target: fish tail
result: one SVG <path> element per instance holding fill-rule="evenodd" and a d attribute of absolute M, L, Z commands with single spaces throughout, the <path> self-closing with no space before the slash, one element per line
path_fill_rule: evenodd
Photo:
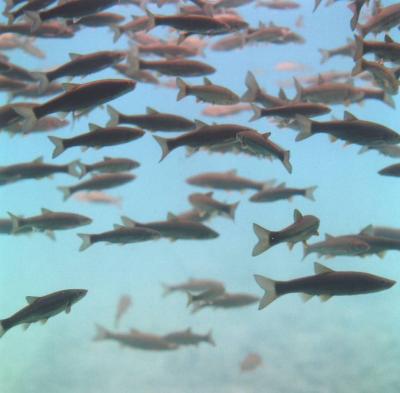
<path fill-rule="evenodd" d="M 0 320 L 0 338 L 5 334 L 7 330 L 4 325 L 4 321 L 6 320 Z"/>
<path fill-rule="evenodd" d="M 260 88 L 254 75 L 251 71 L 248 71 L 248 72 L 245 79 L 245 83 L 248 89 L 243 95 L 241 98 L 242 101 L 247 102 L 254 102 L 257 94 L 260 89 Z"/>
<path fill-rule="evenodd" d="M 12 221 L 12 231 L 11 229 L 12 234 L 14 234 L 18 232 L 18 230 L 20 230 L 22 226 L 22 218 L 15 215 L 9 212 L 8 213 Z"/>
<path fill-rule="evenodd" d="M 69 198 L 71 194 L 71 190 L 70 187 L 65 186 L 61 186 L 57 188 L 63 193 L 63 199 L 64 201 L 68 199 Z"/>
<path fill-rule="evenodd" d="M 235 213 L 238 206 L 240 202 L 239 201 L 229 206 L 228 214 L 231 219 L 234 220 L 235 218 Z"/>
<path fill-rule="evenodd" d="M 260 301 L 258 309 L 260 310 L 264 308 L 274 301 L 278 296 L 276 292 L 276 282 L 273 280 L 264 276 L 258 275 L 254 275 L 255 280 L 260 287 L 266 292 Z"/>
<path fill-rule="evenodd" d="M 79 249 L 79 251 L 83 251 L 90 247 L 92 244 L 91 235 L 87 234 L 78 234 L 78 236 L 82 239 L 82 243 Z"/>
<path fill-rule="evenodd" d="M 110 335 L 110 332 L 106 329 L 100 325 L 96 324 L 96 334 L 94 338 L 93 337 L 93 341 L 98 341 L 107 339 Z"/>
<path fill-rule="evenodd" d="M 305 190 L 305 198 L 312 200 L 310 201 L 315 201 L 314 194 L 314 193 L 317 188 L 317 186 L 313 186 L 308 188 Z"/>
<path fill-rule="evenodd" d="M 35 113 L 34 108 L 27 107 L 13 106 L 13 110 L 20 116 L 23 118 L 23 122 L 22 127 L 23 131 L 27 131 L 32 129 L 36 123 L 37 121 L 37 117 Z"/>
<path fill-rule="evenodd" d="M 251 103 L 251 107 L 253 111 L 254 112 L 252 117 L 251 117 L 249 121 L 251 122 L 252 121 L 259 120 L 257 119 L 261 118 L 262 113 L 262 109 L 256 105 L 252 104 Z"/>
<path fill-rule="evenodd" d="M 107 127 L 114 127 L 118 125 L 120 120 L 120 112 L 117 111 L 113 106 L 109 105 L 107 107 L 107 111 L 110 117 L 110 119 L 107 124 Z"/>
<path fill-rule="evenodd" d="M 68 164 L 68 173 L 72 176 L 79 178 L 81 177 L 81 173 L 77 169 L 81 167 L 79 165 L 81 164 L 79 160 L 75 160 Z"/>
<path fill-rule="evenodd" d="M 160 160 L 158 161 L 160 162 L 169 154 L 171 150 L 168 143 L 170 141 L 166 138 L 161 137 L 157 136 L 154 136 L 154 138 L 159 144 L 162 150 L 162 155 Z"/>
<path fill-rule="evenodd" d="M 146 14 L 148 18 L 148 20 L 147 25 L 145 31 L 148 31 L 154 28 L 156 24 L 156 22 L 155 15 L 152 13 L 146 8 L 145 9 Z"/>
<path fill-rule="evenodd" d="M 179 90 L 177 97 L 177 101 L 181 100 L 182 99 L 187 96 L 188 92 L 188 86 L 180 77 L 176 78 L 176 83 Z"/>
<path fill-rule="evenodd" d="M 110 28 L 114 34 L 113 39 L 113 43 L 116 43 L 119 39 L 123 33 L 123 31 L 121 27 L 117 25 L 111 25 Z"/>
<path fill-rule="evenodd" d="M 394 109 L 396 108 L 396 105 L 394 100 L 392 96 L 385 91 L 384 90 L 383 102 L 389 106 L 390 107 Z"/>
<path fill-rule="evenodd" d="M 289 173 L 292 173 L 292 166 L 290 162 L 290 151 L 285 151 L 284 154 L 283 160 L 282 162 L 284 166 Z"/>
<path fill-rule="evenodd" d="M 305 139 L 311 136 L 312 134 L 312 121 L 306 117 L 305 116 L 297 115 L 296 120 L 300 127 L 301 132 L 297 135 L 295 139 L 297 142 Z"/>
<path fill-rule="evenodd" d="M 28 38 L 21 42 L 21 49 L 35 57 L 42 59 L 43 59 L 46 57 L 45 53 L 35 46 L 33 45 L 34 39 L 35 38 Z"/>
<path fill-rule="evenodd" d="M 187 296 L 187 307 L 189 307 L 192 303 L 193 305 L 193 295 L 188 291 L 186 292 Z"/>
<path fill-rule="evenodd" d="M 314 13 L 319 6 L 322 0 L 315 0 L 315 3 L 313 11 Z"/>
<path fill-rule="evenodd" d="M 362 146 L 358 153 L 358 154 L 362 154 L 370 150 L 370 146 L 366 145 Z"/>
<path fill-rule="evenodd" d="M 77 167 L 78 167 L 80 172 L 79 174 L 79 178 L 81 178 L 85 176 L 87 174 L 88 170 L 87 165 L 83 164 L 82 162 L 78 161 L 77 163 Z"/>
<path fill-rule="evenodd" d="M 323 64 L 329 60 L 331 56 L 330 55 L 330 51 L 328 50 L 322 49 L 318 49 L 318 51 L 319 51 L 321 55 L 321 59 L 320 63 Z"/>
<path fill-rule="evenodd" d="M 216 344 L 212 335 L 212 329 L 210 329 L 206 336 L 206 338 L 207 342 L 211 344 L 212 346 L 216 346 Z"/>
<path fill-rule="evenodd" d="M 363 72 L 362 60 L 361 58 L 357 60 L 356 59 L 356 63 L 352 70 L 351 75 L 354 76 L 360 74 L 362 72 Z"/>
<path fill-rule="evenodd" d="M 258 243 L 254 246 L 252 254 L 252 256 L 256 256 L 259 255 L 267 250 L 271 247 L 271 231 L 268 230 L 264 228 L 259 225 L 254 223 L 253 225 L 253 229 L 255 233 L 258 238 Z"/>
<path fill-rule="evenodd" d="M 64 140 L 61 138 L 53 136 L 48 136 L 49 140 L 55 145 L 55 147 L 53 151 L 52 158 L 54 158 L 58 156 L 64 152 L 65 148 L 64 144 Z"/>
<path fill-rule="evenodd" d="M 173 292 L 172 288 L 168 285 L 164 283 L 161 283 L 163 290 L 163 297 L 165 297 L 172 293 Z"/>
<path fill-rule="evenodd" d="M 364 43 L 363 38 L 359 35 L 355 35 L 355 49 L 354 60 L 356 61 L 362 57 L 364 53 Z"/>
<path fill-rule="evenodd" d="M 32 72 L 31 75 L 33 78 L 39 82 L 39 90 L 41 93 L 47 90 L 50 82 L 49 81 L 47 74 L 43 72 Z"/>
<path fill-rule="evenodd" d="M 297 79 L 298 78 L 293 77 L 295 87 L 296 91 L 296 95 L 294 99 L 294 101 L 301 101 L 302 99 L 303 92 L 303 88 L 300 83 Z"/>
<path fill-rule="evenodd" d="M 34 11 L 25 11 L 24 14 L 26 17 L 31 23 L 31 32 L 38 30 L 38 29 L 42 23 L 42 21 L 39 13 Z"/>

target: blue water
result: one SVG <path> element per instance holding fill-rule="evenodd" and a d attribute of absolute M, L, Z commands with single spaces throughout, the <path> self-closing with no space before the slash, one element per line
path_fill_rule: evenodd
<path fill-rule="evenodd" d="M 373 152 L 358 156 L 359 146 L 342 147 L 342 143 L 331 143 L 326 135 L 318 135 L 300 143 L 294 142 L 295 132 L 276 128 L 267 119 L 249 124 L 260 132 L 271 131 L 273 141 L 290 150 L 293 172 L 290 176 L 279 162 L 234 155 L 210 155 L 201 151 L 187 159 L 184 148 L 175 150 L 160 164 L 160 149 L 150 133 L 132 143 L 82 153 L 78 148 L 68 150 L 55 160 L 51 159 L 52 145 L 45 134 L 11 138 L 5 133 L 0 134 L 1 165 L 25 162 L 43 156 L 46 162 L 65 163 L 78 158 L 87 163 L 97 162 L 104 156 L 129 157 L 141 162 L 136 181 L 107 192 L 123 199 L 123 207 L 88 205 L 71 198 L 65 203 L 57 186 L 74 184 L 77 180 L 64 174 L 51 179 L 31 180 L 4 186 L 0 189 L 1 217 L 10 212 L 27 216 L 38 214 L 41 208 L 79 213 L 94 219 L 90 226 L 56 233 L 56 242 L 38 233 L 28 236 L 1 236 L 0 318 L 7 317 L 25 305 L 25 295 L 39 296 L 65 288 L 87 288 L 89 294 L 72 308 L 72 313 L 55 316 L 44 326 L 35 323 L 25 333 L 19 326 L 11 330 L 0 340 L 0 392 L 11 393 L 179 392 L 248 393 L 264 391 L 273 393 L 398 392 L 400 385 L 398 369 L 400 314 L 398 310 L 399 285 L 385 292 L 362 296 L 333 298 L 324 304 L 315 299 L 305 304 L 296 294 L 284 296 L 260 312 L 256 306 L 227 310 L 206 309 L 194 315 L 190 314 L 184 294 L 177 294 L 163 299 L 161 283 L 177 283 L 190 278 L 213 278 L 223 281 L 230 292 L 246 292 L 261 296 L 262 292 L 253 279 L 253 273 L 284 280 L 313 274 L 313 256 L 301 262 L 302 248 L 298 243 L 291 252 L 284 243 L 253 259 L 250 253 L 257 240 L 252 229 L 253 221 L 274 231 L 291 224 L 294 209 L 320 217 L 320 240 L 327 233 L 337 235 L 357 232 L 368 224 L 399 227 L 399 182 L 394 178 L 378 176 L 377 171 L 396 161 Z M 315 203 L 300 197 L 267 205 L 247 202 L 252 192 L 240 193 L 216 191 L 214 197 L 231 203 L 240 200 L 235 222 L 222 218 L 214 218 L 209 225 L 221 234 L 218 239 L 206 241 L 157 241 L 121 246 L 98 243 L 82 253 L 77 232 L 94 233 L 108 230 L 125 215 L 142 222 L 164 219 L 169 211 L 178 213 L 189 209 L 188 194 L 202 189 L 187 185 L 184 179 L 202 172 L 234 169 L 241 175 L 258 180 L 274 178 L 295 187 L 318 186 Z M 278 81 L 292 77 L 293 73 L 276 72 L 273 66 L 282 61 L 298 62 L 311 67 L 311 74 L 332 70 L 352 70 L 353 59 L 336 57 L 321 67 L 319 49 L 341 46 L 352 35 L 349 25 L 351 14 L 343 1 L 312 13 L 313 1 L 303 0 L 301 9 L 294 11 L 272 11 L 248 5 L 239 9 L 240 14 L 254 27 L 260 20 L 293 27 L 297 16 L 304 15 L 304 28 L 295 30 L 305 37 L 305 45 L 259 45 L 229 52 L 206 51 L 205 61 L 217 69 L 211 80 L 241 94 L 245 91 L 244 79 L 248 70 L 253 71 L 262 87 L 272 94 L 278 94 Z M 122 321 L 120 331 L 134 328 L 159 334 L 190 327 L 203 334 L 212 328 L 217 346 L 184 347 L 168 353 L 142 351 L 124 348 L 112 341 L 92 342 L 96 322 L 112 329 L 118 298 L 125 293 L 132 295 L 134 304 Z M 48 55 L 43 61 L 27 56 L 18 51 L 10 52 L 12 62 L 33 70 L 44 70 L 68 61 L 68 52 L 86 53 L 107 49 L 126 49 L 128 41 L 125 36 L 114 45 L 109 29 L 83 29 L 71 40 L 37 40 L 37 45 Z M 113 102 L 113 106 L 124 113 L 142 114 L 147 106 L 207 122 L 214 120 L 200 115 L 206 104 L 196 104 L 192 96 L 176 103 L 176 90 L 138 83 L 135 90 Z M 322 262 L 337 270 L 360 270 L 400 281 L 399 255 L 392 250 L 382 261 L 374 255 L 364 259 L 344 257 Z M 396 111 L 379 102 L 367 101 L 362 106 L 353 105 L 348 108 L 354 115 L 399 130 L 399 117 Z M 88 122 L 104 125 L 109 120 L 105 109 L 98 108 L 85 118 L 53 134 L 65 138 L 88 131 Z M 262 367 L 248 374 L 239 374 L 239 364 L 248 352 L 258 352 L 264 360 Z M 217 121 L 247 125 L 250 112 Z M 86 77 L 83 82 L 117 76 L 111 69 Z M 127 16 L 143 14 L 134 6 L 111 9 Z M 160 9 L 150 6 L 155 13 L 174 13 L 173 5 Z M 344 107 L 334 105 L 332 115 L 342 119 Z M 157 27 L 153 33 L 164 38 L 168 28 Z M 397 29 L 392 29 L 392 38 L 400 39 Z M 293 98 L 294 89 L 286 91 Z"/>

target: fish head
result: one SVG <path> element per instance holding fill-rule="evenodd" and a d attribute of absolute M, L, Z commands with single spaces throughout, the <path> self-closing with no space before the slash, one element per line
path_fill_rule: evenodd
<path fill-rule="evenodd" d="M 113 54 L 113 64 L 117 64 L 123 61 L 124 61 L 127 56 L 127 52 L 125 51 L 115 51 Z"/>
<path fill-rule="evenodd" d="M 207 229 L 204 234 L 204 238 L 207 239 L 212 239 L 217 238 L 219 237 L 219 233 L 218 233 L 212 229 L 211 228 L 207 228 Z"/>
<path fill-rule="evenodd" d="M 386 289 L 390 288 L 397 283 L 395 282 L 397 281 L 392 280 L 382 277 L 380 279 L 380 287 L 384 289 Z"/>
<path fill-rule="evenodd" d="M 75 303 L 82 299 L 84 297 L 85 297 L 88 291 L 89 290 L 83 289 L 73 289 L 75 290 L 71 290 L 72 303 Z"/>
<path fill-rule="evenodd" d="M 92 219 L 88 217 L 81 215 L 78 216 L 79 224 L 82 225 L 88 225 L 92 223 Z"/>

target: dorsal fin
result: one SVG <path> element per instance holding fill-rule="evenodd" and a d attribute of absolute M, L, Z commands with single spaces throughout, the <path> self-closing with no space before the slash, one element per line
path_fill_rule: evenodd
<path fill-rule="evenodd" d="M 97 130 L 101 128 L 103 128 L 98 125 L 93 123 L 89 123 L 89 126 L 88 124 L 90 132 Z"/>
<path fill-rule="evenodd" d="M 266 27 L 265 23 L 264 23 L 261 21 L 259 21 L 258 28 L 261 29 Z"/>
<path fill-rule="evenodd" d="M 184 331 L 187 333 L 192 333 L 191 327 L 189 327 Z"/>
<path fill-rule="evenodd" d="M 268 139 L 270 137 L 271 133 L 272 132 L 266 132 L 261 135 L 266 139 Z"/>
<path fill-rule="evenodd" d="M 41 208 L 42 215 L 43 214 L 49 214 L 54 213 L 50 210 L 45 208 Z"/>
<path fill-rule="evenodd" d="M 394 40 L 391 38 L 389 34 L 385 34 L 384 39 L 386 43 L 394 43 Z"/>
<path fill-rule="evenodd" d="M 212 82 L 206 77 L 204 77 L 203 80 L 204 85 L 212 85 Z"/>
<path fill-rule="evenodd" d="M 279 184 L 275 187 L 278 188 L 285 188 L 286 187 L 286 183 L 284 182 L 283 182 Z"/>
<path fill-rule="evenodd" d="M 37 158 L 33 160 L 33 163 L 42 163 L 43 161 L 43 156 L 39 156 L 41 157 L 37 157 Z"/>
<path fill-rule="evenodd" d="M 318 84 L 323 84 L 324 82 L 323 78 L 321 74 L 318 74 Z"/>
<path fill-rule="evenodd" d="M 282 89 L 284 88 L 280 88 L 278 97 L 283 100 L 288 101 L 288 99 L 284 90 Z"/>
<path fill-rule="evenodd" d="M 40 297 L 34 296 L 26 296 L 26 300 L 28 304 L 32 304 L 33 302 L 39 298 Z"/>
<path fill-rule="evenodd" d="M 353 114 L 348 111 L 344 111 L 344 120 L 352 121 L 353 120 L 358 120 Z"/>
<path fill-rule="evenodd" d="M 272 21 L 270 21 L 269 26 L 270 27 L 276 27 L 275 23 Z"/>
<path fill-rule="evenodd" d="M 200 128 L 203 127 L 208 126 L 208 124 L 200 120 L 196 119 L 194 121 L 195 125 L 196 123 L 196 128 Z"/>
<path fill-rule="evenodd" d="M 73 90 L 81 85 L 73 83 L 62 83 L 62 86 L 64 90 L 68 91 Z"/>
<path fill-rule="evenodd" d="M 303 216 L 299 210 L 297 209 L 295 209 L 294 212 L 294 221 L 296 222 L 300 220 Z"/>
<path fill-rule="evenodd" d="M 136 226 L 136 222 L 133 220 L 125 216 L 121 216 L 121 219 L 124 225 L 128 227 L 132 227 L 131 228 Z"/>
<path fill-rule="evenodd" d="M 126 228 L 126 226 L 119 224 L 115 224 L 113 225 L 113 229 L 117 230 L 116 229 Z"/>
<path fill-rule="evenodd" d="M 326 273 L 333 272 L 335 271 L 317 262 L 315 262 L 314 265 L 314 270 L 315 274 L 321 274 Z"/>
<path fill-rule="evenodd" d="M 71 60 L 73 60 L 81 56 L 80 54 L 74 53 L 69 53 L 69 56 Z"/>
<path fill-rule="evenodd" d="M 374 229 L 372 224 L 371 224 L 367 226 L 360 231 L 360 234 L 366 235 L 373 236 L 374 232 Z"/>
<path fill-rule="evenodd" d="M 213 196 L 213 192 L 212 191 L 210 192 L 205 193 L 206 196 L 211 198 Z"/>
<path fill-rule="evenodd" d="M 331 235 L 326 233 L 325 235 L 325 239 L 328 240 L 332 239 L 335 237 Z"/>
<path fill-rule="evenodd" d="M 236 175 L 237 174 L 237 170 L 235 169 L 231 169 L 233 170 L 228 170 L 226 173 L 226 174 L 231 175 Z"/>
<path fill-rule="evenodd" d="M 177 220 L 178 218 L 176 215 L 171 212 L 168 212 L 167 215 L 167 220 Z"/>
<path fill-rule="evenodd" d="M 153 108 L 151 107 L 147 107 L 146 109 L 146 113 L 149 114 L 158 114 L 159 112 Z"/>
<path fill-rule="evenodd" d="M 108 156 L 107 156 L 103 157 L 104 162 L 105 161 L 109 161 L 114 159 L 113 158 Z"/>

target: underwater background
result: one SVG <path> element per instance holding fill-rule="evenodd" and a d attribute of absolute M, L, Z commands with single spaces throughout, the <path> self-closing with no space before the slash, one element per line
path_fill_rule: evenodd
<path fill-rule="evenodd" d="M 193 278 L 210 278 L 223 281 L 228 291 L 263 295 L 252 275 L 260 274 L 276 279 L 285 280 L 313 274 L 314 254 L 301 261 L 304 254 L 300 243 L 290 252 L 284 243 L 253 259 L 250 253 L 257 239 L 251 227 L 254 221 L 269 229 L 280 229 L 292 222 L 294 208 L 321 219 L 319 241 L 329 234 L 357 233 L 369 224 L 400 227 L 399 208 L 400 185 L 396 178 L 378 176 L 378 170 L 397 161 L 372 152 L 359 155 L 359 146 L 331 143 L 326 135 L 319 135 L 299 143 L 294 141 L 295 131 L 278 129 L 266 118 L 249 124 L 250 111 L 215 121 L 247 125 L 261 132 L 271 132 L 273 141 L 291 151 L 292 174 L 288 174 L 280 162 L 240 155 L 199 152 L 187 158 L 185 149 L 177 149 L 159 164 L 161 150 L 150 133 L 131 143 L 95 150 L 70 149 L 55 159 L 51 158 L 53 147 L 45 134 L 10 137 L 5 132 L 0 133 L 1 166 L 30 161 L 40 156 L 47 162 L 66 163 L 76 159 L 91 163 L 108 156 L 132 158 L 140 162 L 135 181 L 106 192 L 123 200 L 122 207 L 91 205 L 72 198 L 64 202 L 58 186 L 74 184 L 77 180 L 62 174 L 50 179 L 30 180 L 2 186 L 0 190 L 1 216 L 5 218 L 8 212 L 29 216 L 38 214 L 41 208 L 82 214 L 93 219 L 91 226 L 56 233 L 55 242 L 41 234 L 0 237 L 1 262 L 0 283 L 0 319 L 7 317 L 25 305 L 25 295 L 39 296 L 65 288 L 87 288 L 88 295 L 73 307 L 70 314 L 60 314 L 43 326 L 34 323 L 27 331 L 15 327 L 0 340 L 0 392 L 12 393 L 179 392 L 246 393 L 260 392 L 283 393 L 373 392 L 398 393 L 400 386 L 399 302 L 400 288 L 397 284 L 388 291 L 360 296 L 334 297 L 325 303 L 315 299 L 304 304 L 298 294 L 282 297 L 262 311 L 257 311 L 257 304 L 242 308 L 222 310 L 205 309 L 191 315 L 184 293 L 164 297 L 161 283 L 174 284 Z M 250 69 L 260 84 L 270 94 L 277 95 L 280 81 L 331 70 L 351 71 L 355 62 L 350 58 L 336 57 L 321 66 L 319 48 L 335 48 L 353 36 L 349 24 L 351 14 L 344 1 L 328 7 L 322 6 L 313 14 L 313 1 L 302 0 L 299 10 L 276 11 L 245 5 L 239 9 L 240 14 L 253 27 L 261 20 L 291 27 L 304 37 L 305 44 L 247 46 L 230 52 L 215 52 L 207 49 L 204 61 L 218 69 L 209 79 L 241 95 L 245 91 L 244 78 Z M 99 243 L 79 253 L 81 241 L 76 233 L 95 233 L 109 230 L 124 214 L 141 222 L 164 220 L 168 212 L 178 213 L 190 209 L 187 195 L 205 190 L 185 183 L 188 177 L 204 172 L 224 172 L 235 168 L 239 175 L 261 181 L 274 178 L 293 187 L 317 186 L 315 202 L 299 197 L 291 201 L 257 204 L 247 201 L 252 193 L 214 191 L 215 198 L 231 203 L 240 201 L 234 222 L 219 216 L 207 224 L 220 234 L 219 238 L 205 241 L 181 240 L 174 242 L 165 239 L 122 246 Z M 112 330 L 118 300 L 122 294 L 132 295 L 133 305 L 121 322 L 119 331 L 127 331 L 131 328 L 161 334 L 190 327 L 197 332 L 206 333 L 211 328 L 217 347 L 204 344 L 168 352 L 148 352 L 127 348 L 110 341 L 93 341 L 96 322 Z M 114 45 L 110 29 L 81 29 L 73 39 L 36 40 L 36 44 L 47 54 L 43 60 L 27 56 L 20 51 L 8 52 L 12 62 L 32 70 L 48 69 L 68 61 L 68 54 L 127 48 L 128 40 L 124 36 Z M 176 102 L 176 90 L 138 82 L 135 90 L 110 103 L 120 112 L 140 115 L 149 106 L 158 110 L 212 123 L 214 119 L 200 114 L 206 104 L 196 103 L 193 97 Z M 321 262 L 336 270 L 364 271 L 400 281 L 399 252 L 389 251 L 383 260 L 374 255 L 365 258 L 339 257 Z M 353 104 L 346 108 L 356 116 L 399 130 L 398 112 L 378 101 L 366 101 L 361 105 Z M 98 108 L 89 115 L 52 134 L 66 138 L 86 131 L 88 123 L 105 125 L 109 118 L 105 109 Z M 263 365 L 252 372 L 240 373 L 239 364 L 249 352 L 258 352 L 263 358 Z M 274 69 L 276 64 L 288 61 L 304 64 L 307 70 L 300 72 L 279 72 Z M 111 9 L 126 16 L 144 14 L 137 6 L 119 6 Z M 118 76 L 111 68 L 84 78 L 84 82 Z M 318 119 L 342 118 L 345 106 L 335 105 L 330 114 Z M 148 8 L 159 14 L 174 14 L 176 6 L 164 5 L 160 11 L 154 4 Z M 300 14 L 304 16 L 304 27 L 299 29 L 293 25 Z M 154 34 L 161 37 L 168 35 L 167 28 L 158 27 Z M 289 98 L 295 97 L 295 88 L 285 88 Z M 400 36 L 397 28 L 391 31 L 392 38 L 398 40 Z M 6 104 L 7 94 L 0 94 L 1 103 Z M 201 82 L 201 78 L 190 78 L 188 83 Z"/>

